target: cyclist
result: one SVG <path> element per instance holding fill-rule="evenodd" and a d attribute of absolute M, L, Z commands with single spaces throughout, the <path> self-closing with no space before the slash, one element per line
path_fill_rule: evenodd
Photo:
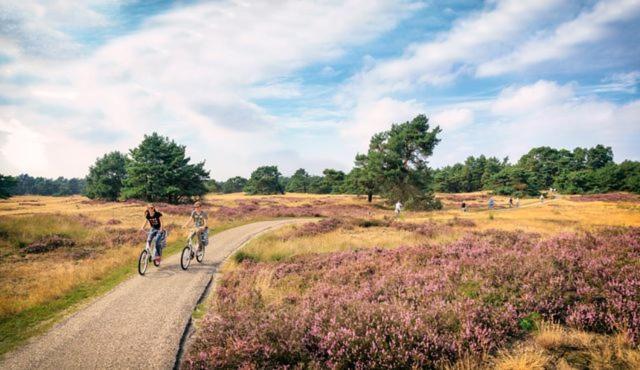
<path fill-rule="evenodd" d="M 183 227 L 187 227 L 192 221 L 196 229 L 197 236 L 198 240 L 198 247 L 202 243 L 206 244 L 207 232 L 207 225 L 208 217 L 206 213 L 201 208 L 201 204 L 199 201 L 194 204 L 194 209 L 191 214 L 189 218 Z"/>
<path fill-rule="evenodd" d="M 165 231 L 162 226 L 162 220 L 161 222 L 162 213 L 156 210 L 153 204 L 148 204 L 145 213 L 145 221 L 141 229 L 145 231 L 145 227 L 148 223 L 150 227 L 147 238 L 147 243 L 149 246 L 155 237 L 156 239 L 155 243 L 156 253 L 155 261 L 158 265 L 161 261 L 161 254 L 162 250 L 161 245 L 161 240 L 162 238 L 161 233 Z"/>

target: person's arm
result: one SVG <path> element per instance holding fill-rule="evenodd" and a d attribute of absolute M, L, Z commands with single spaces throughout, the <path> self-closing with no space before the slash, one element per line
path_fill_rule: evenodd
<path fill-rule="evenodd" d="M 204 228 L 208 226 L 208 214 L 205 212 L 203 212 L 203 217 L 204 223 L 202 227 Z"/>
<path fill-rule="evenodd" d="M 193 213 L 192 213 L 189 218 L 183 226 L 183 228 L 185 228 L 192 222 L 193 218 Z"/>
<path fill-rule="evenodd" d="M 141 230 L 145 230 L 145 226 L 147 225 L 148 221 L 145 217 L 145 220 L 141 228 Z"/>
<path fill-rule="evenodd" d="M 160 225 L 158 226 L 160 226 L 160 230 L 162 231 L 164 230 L 163 225 L 163 221 L 161 219 L 163 215 L 160 212 L 158 216 L 158 221 Z"/>

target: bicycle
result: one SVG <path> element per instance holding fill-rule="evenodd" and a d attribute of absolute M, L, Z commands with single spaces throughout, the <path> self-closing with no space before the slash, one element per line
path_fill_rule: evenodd
<path fill-rule="evenodd" d="M 162 241 L 166 241 L 166 230 L 163 230 L 158 233 L 156 237 L 149 242 L 145 243 L 145 247 L 142 251 L 139 257 L 138 264 L 138 271 L 140 275 L 144 276 L 147 270 L 149 262 L 153 261 L 154 266 L 158 267 L 161 263 L 155 259 L 156 253 L 155 243 L 157 243 L 157 240 L 161 240 L 161 249 L 162 247 Z M 152 244 L 155 247 L 151 248 Z"/>
<path fill-rule="evenodd" d="M 198 229 L 196 228 L 192 230 L 187 239 L 187 244 L 184 248 L 181 255 L 181 268 L 186 271 L 190 265 L 192 259 L 195 257 L 198 262 L 202 263 L 204 256 L 207 242 L 205 238 L 208 238 L 208 229 L 209 228 L 205 227 L 202 233 L 202 238 L 197 238 Z M 194 238 L 197 239 L 197 242 L 193 242 Z"/>

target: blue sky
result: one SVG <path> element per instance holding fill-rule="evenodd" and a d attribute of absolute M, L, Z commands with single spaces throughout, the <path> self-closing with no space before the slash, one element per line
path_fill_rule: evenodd
<path fill-rule="evenodd" d="M 85 2 L 0 0 L 0 172 L 12 174 L 27 173 L 44 176 L 84 176 L 96 157 L 113 150 L 126 151 L 140 142 L 144 134 L 156 131 L 186 145 L 193 160 L 204 160 L 214 179 L 248 175 L 258 165 L 277 164 L 286 175 L 303 166 L 315 174 L 328 167 L 350 170 L 356 152 L 365 152 L 371 135 L 423 112 L 444 131 L 430 164 L 438 167 L 481 154 L 516 159 L 534 145 L 571 148 L 602 143 L 613 147 L 616 161 L 640 159 L 640 39 L 640 0 L 580 1 L 553 0 L 429 1 L 394 0 L 298 1 L 257 2 L 245 1 L 144 1 L 90 0 Z"/>

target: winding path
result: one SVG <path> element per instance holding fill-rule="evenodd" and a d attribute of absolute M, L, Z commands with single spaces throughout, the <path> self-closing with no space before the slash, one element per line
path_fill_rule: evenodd
<path fill-rule="evenodd" d="M 230 254 L 259 233 L 300 220 L 288 219 L 258 222 L 223 231 L 211 237 L 204 263 L 199 265 L 194 259 L 188 271 L 181 271 L 178 254 L 168 257 L 159 269 L 151 266 L 145 277 L 137 275 L 123 282 L 111 291 L 56 325 L 43 335 L 33 339 L 16 351 L 6 354 L 4 361 L 0 363 L 0 369 L 170 369 L 174 367 L 182 338 L 196 304 L 205 291 L 218 267 Z"/>

